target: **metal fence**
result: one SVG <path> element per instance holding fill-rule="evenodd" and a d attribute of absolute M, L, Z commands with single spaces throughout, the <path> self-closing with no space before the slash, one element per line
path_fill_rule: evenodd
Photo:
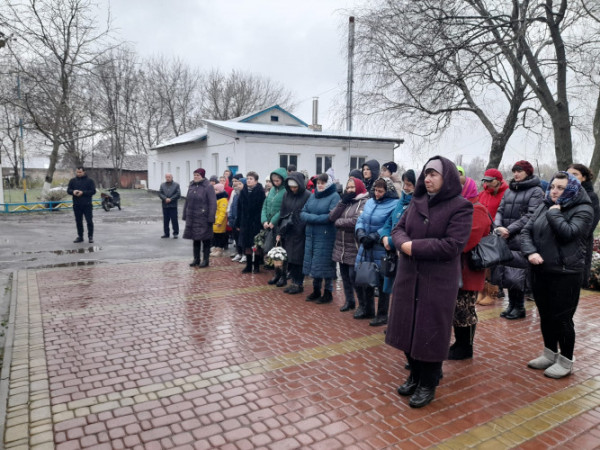
<path fill-rule="evenodd" d="M 39 202 L 11 203 L 0 203 L 0 213 L 4 214 L 7 213 L 44 212 L 65 210 L 72 209 L 73 203 L 72 201 L 41 201 Z M 101 199 L 94 199 L 92 202 L 93 207 L 101 207 Z"/>

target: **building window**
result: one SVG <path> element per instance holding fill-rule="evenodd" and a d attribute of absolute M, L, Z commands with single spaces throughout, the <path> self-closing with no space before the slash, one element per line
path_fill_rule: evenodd
<path fill-rule="evenodd" d="M 213 161 L 214 173 L 213 174 L 218 176 L 219 172 L 219 154 L 217 153 L 213 153 L 212 156 Z"/>
<path fill-rule="evenodd" d="M 325 173 L 328 169 L 332 167 L 332 162 L 333 156 L 328 155 L 330 156 L 317 156 L 316 159 L 316 175 L 320 174 Z"/>
<path fill-rule="evenodd" d="M 278 116 L 272 115 L 270 119 L 271 119 L 271 122 L 278 122 L 279 118 Z"/>
<path fill-rule="evenodd" d="M 180 177 L 180 168 L 178 165 L 176 168 L 176 176 L 175 181 L 180 182 L 181 182 Z"/>
<path fill-rule="evenodd" d="M 164 162 L 161 162 L 160 165 L 160 177 L 161 183 L 164 178 L 165 173 L 164 172 Z"/>
<path fill-rule="evenodd" d="M 280 154 L 280 163 L 279 167 L 287 168 L 287 166 L 291 164 L 296 165 L 297 169 L 298 167 L 298 155 L 290 154 Z"/>
<path fill-rule="evenodd" d="M 359 169 L 361 169 L 364 164 L 366 160 L 366 157 L 351 157 L 350 160 L 350 170 Z"/>
<path fill-rule="evenodd" d="M 153 162 L 153 166 L 152 175 L 155 180 L 156 177 L 156 162 Z"/>
<path fill-rule="evenodd" d="M 171 170 L 171 162 L 167 162 L 167 173 L 172 173 Z"/>
<path fill-rule="evenodd" d="M 190 182 L 189 181 L 191 180 L 191 176 L 190 161 L 186 161 L 186 181 Z"/>

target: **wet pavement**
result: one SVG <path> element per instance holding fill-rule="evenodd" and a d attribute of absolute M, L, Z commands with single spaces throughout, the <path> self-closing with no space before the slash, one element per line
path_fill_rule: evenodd
<path fill-rule="evenodd" d="M 411 409 L 395 390 L 407 377 L 401 353 L 383 343 L 383 328 L 373 328 L 338 309 L 343 303 L 341 283 L 336 283 L 333 304 L 318 305 L 304 301 L 304 296 L 290 296 L 266 283 L 273 273 L 240 274 L 241 265 L 226 258 L 213 258 L 208 269 L 189 268 L 189 241 L 160 240 L 161 223 L 152 222 L 120 234 L 125 244 L 107 244 L 98 234 L 98 250 L 79 252 L 89 246 L 72 244 L 72 228 L 60 232 L 60 223 L 49 228 L 62 245 L 47 246 L 48 265 L 93 262 L 90 266 L 30 267 L 35 244 L 12 250 L 17 261 L 12 282 L 10 320 L 0 396 L 7 404 L 3 438 L 5 448 L 107 449 L 200 448 L 248 449 L 421 448 L 598 448 L 600 440 L 600 294 L 584 290 L 575 319 L 577 332 L 575 372 L 563 380 L 550 379 L 525 365 L 542 350 L 537 311 L 530 301 L 525 320 L 507 321 L 498 317 L 502 303 L 480 308 L 473 360 L 447 362 L 434 402 L 420 410 Z M 66 251 L 61 254 L 50 253 L 50 249 Z M 66 220 L 62 228 L 75 225 Z"/>

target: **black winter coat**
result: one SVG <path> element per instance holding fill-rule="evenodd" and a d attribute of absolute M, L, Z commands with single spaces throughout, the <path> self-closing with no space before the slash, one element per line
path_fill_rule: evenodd
<path fill-rule="evenodd" d="M 91 205 L 92 203 L 92 198 L 96 192 L 95 184 L 93 180 L 86 175 L 85 176 L 72 178 L 69 182 L 67 189 L 67 193 L 73 196 L 73 204 L 78 206 Z M 79 190 L 84 193 L 78 197 L 73 195 L 73 190 Z"/>
<path fill-rule="evenodd" d="M 245 249 L 254 247 L 254 237 L 262 230 L 261 217 L 262 207 L 265 200 L 265 194 L 263 186 L 258 182 L 251 192 L 246 184 L 239 194 L 239 199 L 237 203 L 237 214 L 235 227 L 240 229 L 238 243 L 241 248 Z"/>
<path fill-rule="evenodd" d="M 549 209 L 553 204 L 547 200 L 540 205 L 521 233 L 521 246 L 523 253 L 527 256 L 534 253 L 539 253 L 544 261 L 541 265 L 532 266 L 533 270 L 555 273 L 579 273 L 584 271 L 588 240 L 594 214 L 590 199 L 583 188 L 578 194 L 560 209 Z"/>
<path fill-rule="evenodd" d="M 210 183 L 208 179 L 203 179 L 200 183 L 192 182 L 188 189 L 186 199 L 183 210 L 182 219 L 186 222 L 183 237 L 184 239 L 201 240 L 207 240 L 213 238 L 213 225 L 215 221 L 216 207 L 216 195 L 213 187 Z"/>
<path fill-rule="evenodd" d="M 590 181 L 583 181 L 582 185 L 589 197 L 594 211 L 594 216 L 588 239 L 587 246 L 584 277 L 583 286 L 588 287 L 591 269 L 591 265 L 594 243 L 594 232 L 600 220 L 600 201 L 593 189 L 593 183 Z"/>
<path fill-rule="evenodd" d="M 306 190 L 304 176 L 299 172 L 292 172 L 284 182 L 286 191 L 283 197 L 280 212 L 280 219 L 278 225 L 278 232 L 281 236 L 283 240 L 283 245 L 288 255 L 288 263 L 303 265 L 305 242 L 305 224 L 300 218 L 301 211 L 311 194 Z M 297 191 L 294 195 L 289 187 L 288 182 L 293 179 L 299 186 Z M 282 227 L 284 223 L 288 225 Z"/>

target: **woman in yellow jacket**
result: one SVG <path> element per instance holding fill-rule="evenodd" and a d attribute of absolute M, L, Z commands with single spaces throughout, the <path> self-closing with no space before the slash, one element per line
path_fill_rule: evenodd
<path fill-rule="evenodd" d="M 226 191 L 225 193 L 224 185 L 219 183 L 214 185 L 217 202 L 217 206 L 214 225 L 213 223 L 214 245 L 211 256 L 222 256 L 224 250 L 227 245 L 227 234 L 226 230 L 227 224 L 227 216 L 228 196 Z"/>

